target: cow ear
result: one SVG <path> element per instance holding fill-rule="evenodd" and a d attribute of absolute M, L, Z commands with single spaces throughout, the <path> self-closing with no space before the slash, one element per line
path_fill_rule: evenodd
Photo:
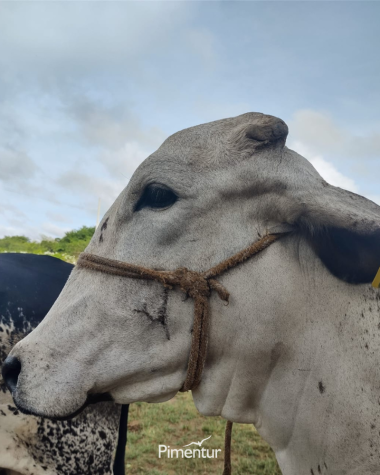
<path fill-rule="evenodd" d="M 369 283 L 373 281 L 380 266 L 380 206 L 363 197 L 339 188 L 324 183 L 323 193 L 316 194 L 310 202 L 304 200 L 302 204 L 304 211 L 298 219 L 298 225 L 307 236 L 320 259 L 333 275 L 340 279 L 353 284 Z"/>
<path fill-rule="evenodd" d="M 282 147 L 285 145 L 286 138 L 288 134 L 288 128 L 285 122 L 276 117 L 259 113 L 247 113 L 238 117 L 240 123 L 234 130 L 232 137 L 232 141 L 239 150 L 246 149 L 260 149 L 272 145 L 278 145 Z"/>

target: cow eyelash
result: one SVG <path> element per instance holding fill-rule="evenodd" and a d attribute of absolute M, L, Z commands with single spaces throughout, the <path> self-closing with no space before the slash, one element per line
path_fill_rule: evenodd
<path fill-rule="evenodd" d="M 158 184 L 153 184 L 147 186 L 144 190 L 141 196 L 135 206 L 135 211 L 139 211 L 144 208 L 159 209 L 165 209 L 173 205 L 177 201 L 178 197 L 173 191 L 164 185 Z"/>

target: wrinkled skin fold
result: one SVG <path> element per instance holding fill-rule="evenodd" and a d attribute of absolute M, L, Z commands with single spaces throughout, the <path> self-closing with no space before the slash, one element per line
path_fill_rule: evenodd
<path fill-rule="evenodd" d="M 97 255 L 158 269 L 185 267 L 201 272 L 234 254 L 268 232 L 293 231 L 259 255 L 219 279 L 231 294 L 228 308 L 214 295 L 210 299 L 211 325 L 207 359 L 201 383 L 192 395 L 201 414 L 218 415 L 235 422 L 253 423 L 274 450 L 284 475 L 325 474 L 379 474 L 380 418 L 379 404 L 380 296 L 370 285 L 380 265 L 380 206 L 362 197 L 326 183 L 307 160 L 285 146 L 287 127 L 279 118 L 256 113 L 251 113 L 198 126 L 174 134 L 137 169 L 130 182 L 106 214 L 86 251 Z M 160 402 L 172 398 L 184 382 L 190 348 L 193 311 L 191 299 L 184 301 L 180 291 L 164 289 L 160 283 L 130 279 L 76 268 L 59 298 L 42 324 L 12 350 L 11 355 L 18 358 L 22 367 L 13 396 L 17 406 L 48 417 L 65 416 L 78 410 L 90 394 L 109 393 L 116 402 L 124 404 L 139 401 Z"/>

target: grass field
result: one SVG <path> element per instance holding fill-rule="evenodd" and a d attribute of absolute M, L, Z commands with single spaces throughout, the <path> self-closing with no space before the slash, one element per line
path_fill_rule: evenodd
<path fill-rule="evenodd" d="M 207 418 L 200 415 L 195 408 L 190 393 L 179 393 L 174 399 L 163 404 L 156 404 L 138 403 L 131 405 L 130 409 L 126 465 L 126 474 L 173 475 L 208 475 L 215 474 L 222 475 L 223 471 L 225 421 L 220 418 Z M 273 453 L 269 446 L 263 441 L 251 425 L 234 424 L 232 438 L 232 475 L 255 474 L 253 475 L 281 475 Z M 205 441 L 202 447 L 209 449 L 222 449 L 217 459 L 181 459 L 168 459 L 165 454 L 158 458 L 158 445 L 163 444 L 178 449 L 193 441 L 200 441 L 211 435 L 209 440 Z"/>

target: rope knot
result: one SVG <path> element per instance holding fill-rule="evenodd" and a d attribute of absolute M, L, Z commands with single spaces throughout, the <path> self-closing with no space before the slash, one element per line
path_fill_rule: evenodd
<path fill-rule="evenodd" d="M 208 298 L 211 293 L 211 289 L 208 280 L 201 273 L 187 269 L 186 267 L 176 269 L 175 273 L 176 282 L 180 289 L 192 298 L 201 297 Z"/>

